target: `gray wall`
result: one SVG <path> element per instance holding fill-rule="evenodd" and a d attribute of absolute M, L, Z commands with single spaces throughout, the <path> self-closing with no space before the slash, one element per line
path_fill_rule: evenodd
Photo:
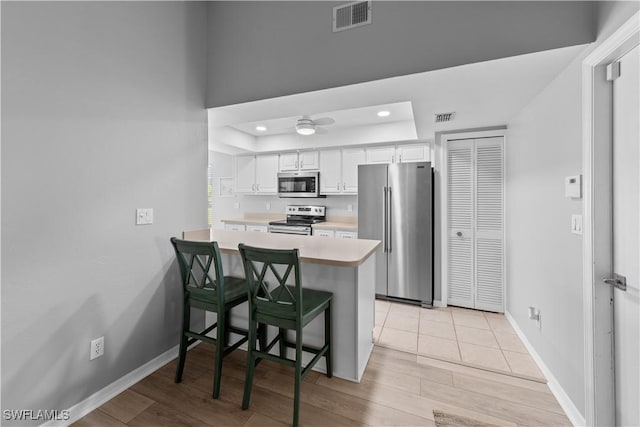
<path fill-rule="evenodd" d="M 206 226 L 206 180 L 207 154 L 205 101 L 206 81 L 206 5 L 202 3 L 117 2 L 2 2 L 2 384 L 2 409 L 67 409 L 177 344 L 181 301 L 177 271 L 169 238 L 188 228 Z M 136 207 L 155 208 L 155 223 L 150 226 L 135 226 Z M 89 362 L 89 340 L 105 335 L 105 356 Z"/>
<path fill-rule="evenodd" d="M 595 38 L 593 14 L 596 6 L 593 2 L 372 2 L 372 24 L 351 30 L 332 33 L 332 8 L 345 2 L 212 2 L 209 11 L 209 76 L 207 106 L 214 107 L 358 83 L 562 47 L 592 42 Z"/>
<path fill-rule="evenodd" d="M 508 123 L 506 172 L 507 264 L 507 309 L 573 402 L 579 411 L 584 414 L 584 359 L 582 289 L 582 236 L 570 233 L 571 214 L 582 214 L 583 201 L 564 198 L 564 176 L 582 174 L 582 150 L 581 61 L 594 49 L 594 44 L 577 58 L 543 91 Z M 602 31 L 597 38 L 599 43 L 638 9 L 638 2 L 605 4 L 607 13 L 600 18 L 598 26 Z M 540 307 L 542 317 L 541 330 L 537 329 L 535 322 L 527 319 L 527 306 Z"/>

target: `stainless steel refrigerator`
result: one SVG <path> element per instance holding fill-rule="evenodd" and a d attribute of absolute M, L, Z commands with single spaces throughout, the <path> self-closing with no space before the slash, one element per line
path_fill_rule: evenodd
<path fill-rule="evenodd" d="M 358 165 L 358 238 L 381 240 L 382 244 L 376 252 L 376 296 L 384 298 L 410 300 L 418 302 L 427 307 L 431 307 L 433 303 L 433 223 L 432 170 L 430 162 L 365 165 Z"/>

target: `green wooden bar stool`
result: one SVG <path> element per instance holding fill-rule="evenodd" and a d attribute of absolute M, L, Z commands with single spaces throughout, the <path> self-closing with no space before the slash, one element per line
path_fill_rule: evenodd
<path fill-rule="evenodd" d="M 197 341 L 215 344 L 215 372 L 213 392 L 213 399 L 218 398 L 220 391 L 222 364 L 223 358 L 248 340 L 248 331 L 229 325 L 230 309 L 248 300 L 248 289 L 246 279 L 230 276 L 224 276 L 222 266 L 219 248 L 216 242 L 199 242 L 180 240 L 174 237 L 171 242 L 175 250 L 179 265 L 183 291 L 183 310 L 182 329 L 179 350 L 179 357 L 175 379 L 176 383 L 181 383 L 188 346 Z M 217 313 L 217 322 L 199 332 L 192 331 L 190 327 L 190 315 L 192 307 L 211 312 Z M 239 341 L 229 346 L 229 335 L 231 331 L 242 336 Z M 260 329 L 261 344 L 260 348 L 264 348 L 266 327 Z M 216 339 L 205 335 L 217 328 Z M 213 266 L 213 277 L 211 270 Z"/>
<path fill-rule="evenodd" d="M 278 250 L 250 247 L 240 243 L 239 250 L 242 258 L 249 289 L 249 333 L 246 380 L 242 408 L 248 409 L 250 401 L 254 371 L 259 361 L 265 359 L 295 367 L 295 381 L 293 419 L 293 425 L 298 426 L 299 419 L 300 389 L 302 380 L 321 357 L 325 357 L 328 378 L 332 376 L 331 344 L 332 340 L 331 325 L 331 309 L 332 293 L 302 288 L 298 249 L 286 250 Z M 324 335 L 324 345 L 320 348 L 303 345 L 303 327 L 324 311 L 325 330 Z M 267 346 L 257 350 L 254 344 L 258 323 L 279 327 L 279 333 Z M 306 366 L 302 366 L 302 351 L 316 355 Z M 286 330 L 295 330 L 295 343 L 286 341 Z M 295 360 L 287 358 L 286 347 L 295 349 Z M 269 354 L 270 349 L 279 342 L 279 355 Z M 266 282 L 267 274 L 275 279 L 272 287 Z M 285 284 L 293 271 L 294 285 Z"/>

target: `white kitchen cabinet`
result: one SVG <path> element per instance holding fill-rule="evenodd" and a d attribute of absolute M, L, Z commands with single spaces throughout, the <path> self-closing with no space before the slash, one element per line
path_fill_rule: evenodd
<path fill-rule="evenodd" d="M 318 151 L 310 151 L 308 152 L 299 152 L 299 170 L 319 170 L 319 155 Z"/>
<path fill-rule="evenodd" d="M 251 193 L 255 192 L 255 156 L 239 156 L 235 158 L 235 190 L 234 188 L 235 193 Z"/>
<path fill-rule="evenodd" d="M 396 151 L 396 161 L 399 163 L 420 162 L 425 161 L 430 161 L 430 148 L 428 144 L 410 144 L 408 145 L 401 145 L 397 146 Z"/>
<path fill-rule="evenodd" d="M 245 225 L 244 224 L 230 223 L 225 223 L 225 230 L 230 231 L 245 231 L 246 229 Z"/>
<path fill-rule="evenodd" d="M 346 149 L 342 150 L 324 150 L 320 152 L 320 194 L 357 194 L 357 187 L 358 165 L 364 163 L 365 159 L 365 149 Z"/>
<path fill-rule="evenodd" d="M 268 232 L 268 227 L 265 225 L 246 225 L 246 231 L 254 231 L 261 232 L 265 233 Z"/>
<path fill-rule="evenodd" d="M 377 146 L 366 148 L 366 164 L 376 164 L 393 163 L 395 159 L 396 150 L 395 146 Z"/>
<path fill-rule="evenodd" d="M 358 188 L 358 165 L 365 163 L 365 149 L 346 149 L 342 151 L 342 194 L 357 194 Z"/>
<path fill-rule="evenodd" d="M 278 155 L 264 155 L 262 156 L 239 156 L 235 158 L 235 192 L 242 194 L 277 194 Z"/>
<path fill-rule="evenodd" d="M 336 231 L 335 233 L 335 237 L 341 238 L 352 239 L 357 239 L 357 234 L 356 232 L 346 231 Z"/>
<path fill-rule="evenodd" d="M 264 155 L 262 156 L 256 156 L 256 193 L 263 194 L 277 194 L 278 155 Z"/>
<path fill-rule="evenodd" d="M 314 228 L 313 233 L 314 236 L 327 237 L 334 237 L 335 235 L 335 231 L 333 230 L 324 230 L 326 229 L 319 230 L 315 230 Z"/>
<path fill-rule="evenodd" d="M 303 151 L 305 152 L 293 153 L 284 153 L 280 155 L 279 164 L 279 170 L 282 172 L 290 172 L 310 170 L 319 170 L 319 155 L 318 151 Z"/>
<path fill-rule="evenodd" d="M 335 150 L 324 150 L 320 152 L 320 172 L 319 176 L 320 180 L 320 194 L 337 194 L 341 193 L 342 185 L 342 181 L 341 150 L 337 149 Z"/>
<path fill-rule="evenodd" d="M 279 161 L 279 169 L 281 172 L 294 171 L 298 171 L 298 153 L 286 153 L 280 154 Z"/>

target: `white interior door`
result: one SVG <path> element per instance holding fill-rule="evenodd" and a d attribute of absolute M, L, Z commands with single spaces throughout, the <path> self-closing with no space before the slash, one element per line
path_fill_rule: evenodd
<path fill-rule="evenodd" d="M 447 303 L 451 305 L 474 308 L 474 270 L 473 266 L 474 254 L 473 236 L 474 212 L 474 185 L 473 168 L 474 164 L 473 139 L 449 141 L 446 148 L 447 177 Z"/>
<path fill-rule="evenodd" d="M 504 277 L 503 271 L 504 259 L 504 239 L 503 235 L 504 221 L 504 188 L 503 145 L 504 137 L 499 137 L 455 140 L 447 142 L 446 169 L 447 181 L 447 304 L 490 311 L 504 312 Z"/>
<path fill-rule="evenodd" d="M 475 308 L 484 310 L 504 312 L 503 301 L 503 262 L 504 258 L 503 249 L 503 208 L 504 194 L 503 137 L 485 138 L 475 140 L 475 271 Z"/>
<path fill-rule="evenodd" d="M 640 426 L 640 258 L 640 110 L 639 86 L 640 74 L 639 64 L 640 46 L 636 47 L 620 59 L 620 76 L 613 83 L 613 272 L 626 277 L 626 291 L 614 288 L 614 319 L 615 407 L 616 425 L 627 426 Z"/>

